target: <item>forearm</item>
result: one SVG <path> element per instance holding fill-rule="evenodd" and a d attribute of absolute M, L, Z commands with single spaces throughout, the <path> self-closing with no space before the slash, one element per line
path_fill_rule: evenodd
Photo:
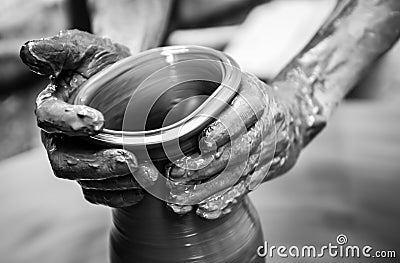
<path fill-rule="evenodd" d="M 89 0 L 89 6 L 92 24 L 93 33 L 111 38 L 115 42 L 123 44 L 129 47 L 132 54 L 151 48 L 156 47 L 160 44 L 164 36 L 165 30 L 168 22 L 171 5 L 172 0 L 116 0 L 112 1 L 106 0 Z"/>
<path fill-rule="evenodd" d="M 354 1 L 350 0 L 339 1 L 335 10 L 312 40 L 273 81 L 272 86 L 277 95 L 275 109 L 276 109 L 275 117 L 277 140 L 275 157 L 270 169 L 268 179 L 279 175 L 290 169 L 302 148 L 306 146 L 322 129 L 326 124 L 330 116 L 347 93 L 363 76 L 372 64 L 388 50 L 398 39 L 400 31 L 400 1 L 396 0 L 377 1 L 371 0 Z"/>

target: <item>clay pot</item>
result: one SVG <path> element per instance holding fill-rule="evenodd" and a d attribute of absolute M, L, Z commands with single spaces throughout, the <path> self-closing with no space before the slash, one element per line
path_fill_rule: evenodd
<path fill-rule="evenodd" d="M 240 85 L 241 73 L 237 63 L 224 53 L 208 48 L 189 46 L 180 46 L 154 49 L 123 60 L 102 71 L 87 82 L 74 99 L 74 103 L 88 105 L 101 111 L 105 115 L 106 126 L 103 132 L 91 138 L 91 142 L 111 147 L 122 147 L 135 153 L 139 160 L 151 159 L 162 173 L 166 163 L 185 154 L 198 150 L 198 135 L 231 101 Z M 113 210 L 113 225 L 110 242 L 111 263 L 146 262 L 158 263 L 175 262 L 236 262 L 240 263 L 263 262 L 257 255 L 257 247 L 263 244 L 262 232 L 257 213 L 247 197 L 234 206 L 231 213 L 217 220 L 204 220 L 191 211 L 185 215 L 178 215 L 171 211 L 160 199 L 164 193 L 148 193 L 138 205 Z"/>

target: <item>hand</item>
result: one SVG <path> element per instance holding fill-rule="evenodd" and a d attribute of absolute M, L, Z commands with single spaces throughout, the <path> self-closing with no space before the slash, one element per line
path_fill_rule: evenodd
<path fill-rule="evenodd" d="M 113 43 L 108 39 L 76 30 L 61 31 L 57 36 L 44 39 L 30 41 L 24 44 L 20 52 L 21 59 L 33 71 L 39 74 L 51 76 L 51 82 L 45 90 L 41 92 L 37 99 L 35 112 L 38 125 L 42 130 L 42 141 L 47 151 L 50 162 L 56 177 L 72 180 L 77 180 L 81 186 L 86 200 L 94 204 L 101 204 L 113 207 L 120 207 L 133 205 L 140 201 L 143 195 L 141 188 L 131 175 L 131 171 L 139 173 L 152 182 L 157 174 L 153 167 L 146 164 L 138 164 L 134 154 L 122 149 L 102 149 L 84 142 L 81 137 L 97 134 L 104 127 L 104 118 L 101 112 L 89 107 L 81 105 L 71 105 L 67 102 L 91 76 L 119 60 L 130 55 L 128 48 L 118 44 Z"/>
<path fill-rule="evenodd" d="M 266 90 L 264 98 L 273 97 L 265 104 L 269 107 L 247 132 L 238 133 L 238 137 L 232 136 L 228 138 L 226 130 L 233 129 L 241 119 L 229 117 L 247 112 L 239 108 L 238 97 L 233 103 L 231 109 L 238 109 L 235 115 L 229 108 L 204 132 L 202 140 L 207 142 L 200 157 L 193 156 L 179 161 L 170 169 L 169 174 L 182 187 L 171 193 L 171 202 L 177 201 L 181 204 L 191 204 L 199 200 L 199 206 L 197 213 L 206 218 L 216 218 L 228 212 L 232 203 L 260 183 L 284 173 L 293 166 L 301 150 L 323 129 L 332 113 L 346 94 L 364 75 L 374 62 L 393 46 L 400 36 L 399 23 L 400 1 L 374 1 L 370 0 L 355 4 L 348 1 L 338 1 L 334 10 L 312 40 L 274 79 L 271 88 Z M 250 156 L 246 159 L 235 157 L 246 145 L 250 145 Z M 210 145 L 218 147 L 218 152 L 214 154 L 204 153 L 211 150 Z M 235 184 L 236 168 L 244 172 L 239 173 L 241 179 Z M 228 159 L 240 160 L 233 165 L 226 167 Z M 242 82 L 241 95 L 247 87 L 246 82 Z M 268 134 L 273 134 L 270 129 L 275 129 L 275 140 Z M 262 149 L 258 150 L 258 142 L 260 136 Z M 249 105 L 253 105 L 257 100 L 248 100 Z M 369 34 L 353 34 L 356 32 L 369 32 Z M 217 174 L 224 169 L 231 172 Z M 224 118 L 226 127 L 220 124 Z M 249 117 L 245 114 L 244 120 L 246 121 Z M 231 138 L 231 144 L 226 143 Z"/>
<path fill-rule="evenodd" d="M 291 115 L 283 98 L 278 98 L 272 88 L 262 82 L 252 75 L 243 73 L 239 93 L 228 108 L 218 116 L 218 119 L 206 128 L 200 137 L 202 155 L 198 156 L 189 156 L 175 162 L 173 166 L 169 168 L 168 175 L 179 187 L 171 191 L 171 203 L 188 204 L 199 202 L 197 212 L 200 216 L 210 219 L 217 218 L 230 211 L 231 205 L 262 182 L 288 170 L 295 163 L 299 150 L 295 127 L 291 123 Z M 175 210 L 180 211 L 176 205 L 171 205 Z M 182 211 L 188 210 L 184 205 Z"/>

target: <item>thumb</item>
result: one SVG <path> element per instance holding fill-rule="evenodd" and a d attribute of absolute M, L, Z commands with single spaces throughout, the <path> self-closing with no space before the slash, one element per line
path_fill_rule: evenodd
<path fill-rule="evenodd" d="M 42 75 L 49 75 L 54 77 L 58 77 L 62 71 L 66 71 L 79 73 L 88 78 L 101 70 L 106 66 L 112 64 L 121 59 L 130 55 L 127 47 L 113 43 L 110 39 L 104 38 L 85 32 L 77 30 L 66 30 L 61 32 L 57 35 L 52 37 L 29 41 L 24 44 L 20 51 L 20 56 L 23 62 L 33 71 Z"/>
<path fill-rule="evenodd" d="M 67 103 L 76 90 L 90 77 L 101 70 L 108 65 L 112 64 L 125 57 L 129 56 L 129 49 L 121 45 L 112 43 L 109 39 L 100 37 L 78 30 L 66 30 L 53 37 L 46 38 L 26 42 L 22 47 L 20 52 L 20 56 L 23 62 L 33 71 L 39 74 L 52 76 L 53 81 L 37 98 L 35 111 L 39 127 L 50 133 L 59 132 L 74 136 L 81 136 L 97 134 L 104 124 L 104 117 L 100 112 L 92 108 L 80 105 L 71 105 Z"/>

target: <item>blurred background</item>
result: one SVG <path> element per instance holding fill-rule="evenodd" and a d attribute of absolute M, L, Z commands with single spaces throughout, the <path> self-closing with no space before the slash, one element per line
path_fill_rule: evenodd
<path fill-rule="evenodd" d="M 334 242 L 337 235 L 343 233 L 347 235 L 350 243 L 357 245 L 369 245 L 377 249 L 396 250 L 400 256 L 400 138 L 400 77 L 398 73 L 400 66 L 400 44 L 397 45 L 373 66 L 368 76 L 357 85 L 341 105 L 326 129 L 303 152 L 296 166 L 287 174 L 262 186 L 251 195 L 262 219 L 265 240 L 274 245 L 316 245 Z M 29 71 L 19 59 L 19 48 L 28 40 L 55 35 L 60 29 L 75 28 L 90 31 L 89 9 L 85 1 L 77 0 L 0 0 L 0 219 L 0 262 L 14 263 L 18 262 L 107 262 L 107 235 L 111 220 L 108 208 L 93 206 L 85 202 L 77 185 L 54 178 L 44 150 L 41 145 L 33 111 L 36 96 L 45 86 L 48 80 Z M 335 0 L 180 0 L 175 2 L 164 45 L 197 44 L 224 50 L 235 58 L 244 70 L 251 72 L 266 81 L 274 77 L 310 39 L 335 5 Z M 286 259 L 272 258 L 267 262 L 314 262 L 309 259 Z M 366 259 L 340 259 L 340 262 L 366 262 Z M 328 258 L 314 261 L 316 262 L 335 262 Z M 373 262 L 397 262 L 388 259 Z"/>

